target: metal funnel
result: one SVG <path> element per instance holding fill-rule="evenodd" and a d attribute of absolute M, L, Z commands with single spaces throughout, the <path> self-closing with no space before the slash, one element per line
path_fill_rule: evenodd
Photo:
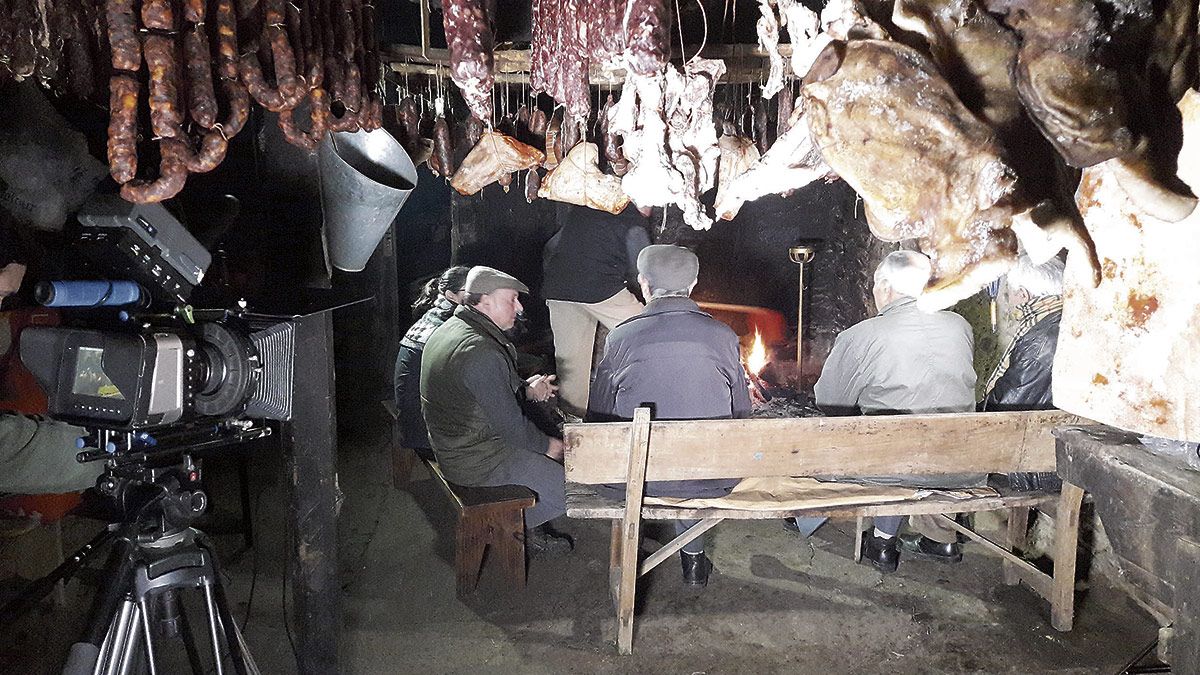
<path fill-rule="evenodd" d="M 417 184 L 416 170 L 409 156 L 391 134 L 381 128 L 373 131 L 341 132 L 329 134 L 321 143 L 319 155 L 322 200 L 325 232 L 331 265 L 341 270 L 355 272 L 362 270 L 403 204 Z"/>

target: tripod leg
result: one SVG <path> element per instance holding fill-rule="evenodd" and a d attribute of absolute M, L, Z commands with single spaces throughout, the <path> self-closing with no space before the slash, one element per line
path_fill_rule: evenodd
<path fill-rule="evenodd" d="M 143 625 L 141 620 L 144 615 L 141 610 L 141 606 L 131 602 L 132 606 L 124 647 L 119 660 L 119 675 L 129 675 L 133 668 L 138 657 L 139 637 L 141 633 L 140 629 Z"/>
<path fill-rule="evenodd" d="M 157 675 L 155 654 L 150 622 L 150 604 L 144 595 L 139 604 L 139 610 L 141 621 L 141 627 L 143 631 L 146 649 L 145 649 L 150 675 Z"/>
<path fill-rule="evenodd" d="M 33 582 L 17 596 L 0 609 L 0 625 L 7 625 L 39 601 L 48 593 L 55 588 L 58 582 L 70 578 L 87 561 L 94 552 L 115 536 L 115 529 L 105 529 L 44 577 Z"/>
<path fill-rule="evenodd" d="M 104 675 L 118 675 L 119 670 L 125 654 L 133 621 L 133 614 L 138 606 L 130 599 L 126 598 L 122 603 L 116 616 L 111 640 L 106 653 L 101 655 L 100 667 L 99 671 Z"/>
<path fill-rule="evenodd" d="M 206 607 L 208 614 L 210 632 L 216 668 L 217 675 L 224 675 L 223 662 L 220 646 L 220 639 L 218 631 L 218 622 L 216 602 L 214 596 L 213 581 L 210 577 L 205 583 L 204 588 Z"/>
<path fill-rule="evenodd" d="M 204 675 L 205 671 L 202 664 L 185 606 L 184 606 L 181 598 L 177 594 L 174 601 L 176 604 L 176 611 L 179 617 L 180 625 L 180 632 L 190 664 L 192 669 L 193 675 Z"/>

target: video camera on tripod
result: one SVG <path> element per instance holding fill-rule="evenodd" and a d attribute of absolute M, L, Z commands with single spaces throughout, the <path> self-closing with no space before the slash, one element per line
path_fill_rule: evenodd
<path fill-rule="evenodd" d="M 82 327 L 29 327 L 20 334 L 20 358 L 47 394 L 49 416 L 87 429 L 78 442 L 77 461 L 105 460 L 105 470 L 96 487 L 116 505 L 122 516 L 65 563 L 0 610 L 4 618 L 20 613 L 61 580 L 75 573 L 97 550 L 110 548 L 106 586 L 98 590 L 87 631 L 69 654 L 64 673 L 129 672 L 143 665 L 154 674 L 159 638 L 182 637 L 193 672 L 208 672 L 188 623 L 183 591 L 202 590 L 212 664 L 220 675 L 227 660 L 240 675 L 255 670 L 225 598 L 212 545 L 192 524 L 207 509 L 208 499 L 200 484 L 198 452 L 270 435 L 266 421 L 288 421 L 292 416 L 296 325 L 286 318 L 249 313 L 242 302 L 237 310 L 195 310 L 186 304 L 212 258 L 175 218 L 159 205 L 134 205 L 113 197 L 97 197 L 82 208 L 76 245 L 123 279 L 45 282 L 34 293 L 44 305 L 62 307 L 123 307 L 114 324 L 110 310 L 89 311 Z"/>

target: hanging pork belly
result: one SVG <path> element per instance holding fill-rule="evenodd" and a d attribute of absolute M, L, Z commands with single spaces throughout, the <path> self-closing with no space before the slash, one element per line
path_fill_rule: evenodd
<path fill-rule="evenodd" d="M 477 193 L 486 186 L 499 180 L 503 176 L 535 167 L 545 158 L 542 152 L 505 135 L 488 130 L 482 136 L 479 142 L 468 154 L 451 180 L 451 186 L 461 194 L 470 195 Z"/>
<path fill-rule="evenodd" d="M 540 197 L 618 214 L 626 208 L 630 200 L 622 189 L 621 179 L 601 172 L 598 166 L 599 151 L 595 143 L 581 142 L 574 147 L 557 167 L 543 178 L 537 195 Z"/>
<path fill-rule="evenodd" d="M 483 121 L 490 123 L 493 116 L 492 91 L 494 84 L 494 38 L 487 13 L 487 0 L 443 0 L 443 23 L 451 60 L 451 75 L 473 115 Z"/>

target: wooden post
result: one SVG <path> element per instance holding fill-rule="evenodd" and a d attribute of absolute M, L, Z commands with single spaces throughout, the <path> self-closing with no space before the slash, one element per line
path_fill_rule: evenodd
<path fill-rule="evenodd" d="M 1075 485 L 1064 481 L 1056 516 L 1054 549 L 1054 573 L 1051 603 L 1051 622 L 1053 627 L 1060 632 L 1070 631 L 1073 626 L 1075 574 L 1081 504 L 1084 493 L 1083 489 Z"/>
<path fill-rule="evenodd" d="M 303 675 L 314 675 L 339 672 L 340 592 L 337 571 L 336 413 L 334 398 L 333 335 L 331 312 L 326 311 L 296 319 L 295 379 L 292 422 L 282 424 L 282 437 L 291 484 L 290 510 L 293 547 L 290 555 L 293 607 L 297 630 L 298 671 Z"/>
<path fill-rule="evenodd" d="M 626 488 L 626 503 L 623 521 L 620 560 L 620 577 L 618 595 L 618 651 L 622 654 L 631 654 L 636 586 L 638 577 L 637 558 L 639 549 L 641 512 L 648 452 L 650 428 L 650 408 L 636 408 L 630 431 L 629 467 Z"/>
<path fill-rule="evenodd" d="M 1200 544 L 1188 537 L 1181 537 L 1176 544 L 1177 558 L 1175 562 L 1173 585 L 1175 590 L 1174 604 L 1176 615 L 1173 633 L 1168 648 L 1171 667 L 1175 672 L 1194 673 L 1200 671 Z"/>
<path fill-rule="evenodd" d="M 1009 550 L 1018 555 L 1023 552 L 1027 544 L 1027 533 L 1030 511 L 1029 507 L 1017 507 L 1009 509 L 1007 529 L 1007 543 Z M 1019 585 L 1020 577 L 1017 567 L 1012 563 L 1007 561 L 1003 563 L 1004 584 L 1009 585 Z"/>
<path fill-rule="evenodd" d="M 621 563 L 621 556 L 622 520 L 614 518 L 611 522 L 610 549 L 609 581 L 610 595 L 614 610 L 618 610 Z"/>

